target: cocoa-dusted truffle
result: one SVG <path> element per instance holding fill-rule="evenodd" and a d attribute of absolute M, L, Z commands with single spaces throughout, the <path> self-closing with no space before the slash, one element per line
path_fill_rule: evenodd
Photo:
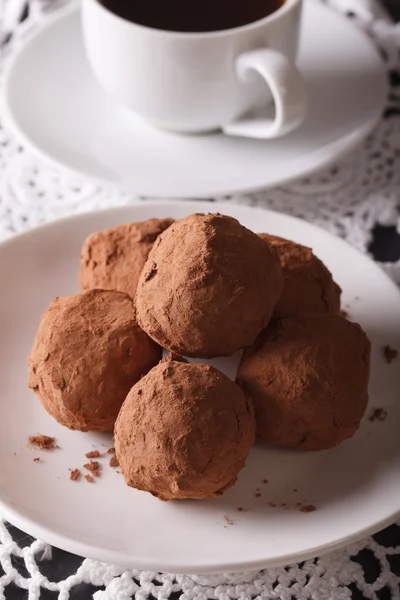
<path fill-rule="evenodd" d="M 261 334 L 254 345 L 245 351 L 237 375 L 237 382 L 254 401 L 257 425 L 257 434 L 266 441 L 283 447 L 313 450 L 319 450 L 335 446 L 355 433 L 367 406 L 370 357 L 370 342 L 360 326 L 350 322 L 340 316 L 315 314 L 302 314 L 275 322 Z"/>
<path fill-rule="evenodd" d="M 256 235 L 232 218 L 218 214 L 194 214 L 175 223 L 156 240 L 139 280 L 136 301 L 139 325 L 155 340 L 167 349 L 184 355 L 196 357 L 212 357 L 228 355 L 251 344 L 257 335 L 268 323 L 282 290 L 283 280 L 279 260 L 275 252 Z"/>
<path fill-rule="evenodd" d="M 304 312 L 340 314 L 340 303 L 341 289 L 334 281 L 330 272 L 324 264 L 313 253 L 311 249 L 283 238 L 266 234 L 260 234 L 261 238 L 273 246 L 279 255 L 284 277 L 284 288 L 274 312 L 276 317 L 281 318 Z"/>
<path fill-rule="evenodd" d="M 123 224 L 91 234 L 85 241 L 81 253 L 80 284 L 83 290 L 98 288 L 103 289 L 111 289 L 127 293 L 133 298 L 135 296 L 138 279 L 154 242 L 160 233 L 166 229 L 173 223 L 173 219 L 150 219 L 143 222 Z"/>
<path fill-rule="evenodd" d="M 133 301 L 128 295 L 114 291 L 92 290 L 64 298 L 56 298 L 42 317 L 29 361 L 29 385 L 38 395 L 45 409 L 61 424 L 71 429 L 108 431 L 112 429 L 120 408 L 130 388 L 161 359 L 161 350 L 139 327 L 136 322 Z"/>
<path fill-rule="evenodd" d="M 128 485 L 146 491 L 163 500 L 191 498 L 201 499 L 219 496 L 236 481 L 238 472 L 244 465 L 255 436 L 255 427 L 253 407 L 238 386 L 214 367 L 169 358 L 162 361 L 134 386 L 126 398 L 115 425 L 115 449 L 121 470 Z"/>

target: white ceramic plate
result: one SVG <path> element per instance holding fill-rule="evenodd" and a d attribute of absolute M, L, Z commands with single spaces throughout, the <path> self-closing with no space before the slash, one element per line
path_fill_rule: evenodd
<path fill-rule="evenodd" d="M 400 358 L 388 366 L 383 359 L 382 348 L 386 343 L 400 350 L 400 292 L 379 268 L 344 242 L 305 222 L 280 214 L 228 204 L 190 203 L 149 203 L 137 206 L 81 215 L 39 228 L 0 245 L 0 279 L 3 283 L 0 301 L 0 512 L 18 527 L 57 546 L 78 554 L 129 567 L 172 572 L 223 572 L 286 564 L 317 555 L 378 530 L 396 519 L 400 509 L 400 448 L 399 423 Z M 372 374 L 370 386 L 370 407 L 384 407 L 388 412 L 387 421 L 372 423 L 366 418 L 356 436 L 334 450 L 312 453 L 290 452 L 259 444 L 254 448 L 236 485 L 219 500 L 164 503 L 145 493 L 128 488 L 119 474 L 108 466 L 108 458 L 103 460 L 103 475 L 94 484 L 70 482 L 68 468 L 83 467 L 86 452 L 96 448 L 104 451 L 113 444 L 110 435 L 74 433 L 59 426 L 44 410 L 33 392 L 27 389 L 27 360 L 41 314 L 55 295 L 63 296 L 78 291 L 77 276 L 81 243 L 92 231 L 127 221 L 166 216 L 180 218 L 192 212 L 207 212 L 211 210 L 233 215 L 256 232 L 266 231 L 311 245 L 332 271 L 344 291 L 344 303 L 352 318 L 362 324 L 372 340 Z M 55 436 L 61 449 L 48 453 L 35 451 L 27 446 L 27 437 L 39 433 Z M 316 512 L 305 514 L 296 509 L 270 508 L 268 502 L 293 506 L 298 502 L 316 505 Z M 212 361 L 233 377 L 237 362 L 235 358 Z M 38 463 L 32 462 L 35 455 L 44 459 Z M 249 510 L 238 513 L 238 506 Z M 234 523 L 228 526 L 225 516 Z"/>
<path fill-rule="evenodd" d="M 6 80 L 5 99 L 10 122 L 23 142 L 51 163 L 61 164 L 74 172 L 115 184 L 141 195 L 153 197 L 208 197 L 276 186 L 327 165 L 353 149 L 368 135 L 379 120 L 386 101 L 387 86 L 385 69 L 371 41 L 348 20 L 318 2 L 306 0 L 298 64 L 306 82 L 310 102 L 309 115 L 301 128 L 281 140 L 262 141 L 233 138 L 219 134 L 196 136 L 179 136 L 151 127 L 128 111 L 115 106 L 94 80 L 85 58 L 80 26 L 80 16 L 77 10 L 65 12 L 38 33 L 24 47 L 14 60 Z"/>

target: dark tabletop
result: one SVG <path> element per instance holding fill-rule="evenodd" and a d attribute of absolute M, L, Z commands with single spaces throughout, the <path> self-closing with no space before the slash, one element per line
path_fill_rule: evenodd
<path fill-rule="evenodd" d="M 383 5 L 384 5 L 392 17 L 395 21 L 400 21 L 400 0 L 382 0 Z"/>
<path fill-rule="evenodd" d="M 78 569 L 84 559 L 55 548 L 54 547 L 51 560 L 38 562 L 41 573 L 51 581 L 56 582 L 64 580 Z M 381 576 L 381 566 L 380 562 L 371 549 L 364 549 L 350 559 L 362 566 L 366 583 L 372 585 Z M 392 549 L 400 547 L 400 526 L 394 525 L 385 529 L 374 536 L 375 541 L 383 547 Z M 71 588 L 69 600 L 90 600 L 96 591 L 104 590 L 104 587 L 99 587 L 86 583 L 82 583 Z M 6 587 L 5 600 L 26 600 L 28 596 L 27 592 L 17 587 L 13 583 Z M 11 525 L 7 525 L 11 534 L 20 547 L 29 546 L 34 539 Z M 376 593 L 379 600 L 398 600 L 400 596 L 400 591 L 393 593 L 389 586 L 385 585 Z M 400 555 L 389 551 L 388 558 L 391 571 L 400 578 Z M 371 596 L 365 597 L 355 581 L 348 586 L 352 600 L 370 600 Z M 37 600 L 57 600 L 58 593 L 42 589 L 40 595 Z M 28 572 L 22 560 L 15 558 L 13 565 L 23 577 L 28 577 Z M 179 600 L 179 594 L 173 591 L 168 600 Z M 151 595 L 148 600 L 156 600 Z M 0 566 L 0 576 L 2 575 Z"/>

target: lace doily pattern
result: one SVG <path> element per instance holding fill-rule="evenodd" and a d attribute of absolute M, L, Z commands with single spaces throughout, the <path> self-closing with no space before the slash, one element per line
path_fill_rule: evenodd
<path fill-rule="evenodd" d="M 92 597 L 96 600 L 128 600 L 134 596 L 139 600 L 341 600 L 400 600 L 400 523 L 341 551 L 285 568 L 216 576 L 184 576 L 125 570 L 119 567 L 77 557 L 51 547 L 0 521 L 0 599 L 61 600 Z M 331 168 L 286 187 L 243 197 L 231 197 L 230 201 L 264 206 L 309 220 L 339 235 L 364 252 L 373 254 L 400 285 L 400 26 L 390 22 L 375 0 L 329 0 L 331 5 L 351 18 L 374 39 L 386 63 L 391 86 L 381 123 L 360 149 Z M 142 201 L 134 195 L 99 186 L 88 180 L 70 176 L 64 170 L 47 167 L 18 144 L 3 124 L 3 111 L 0 105 L 0 239 L 47 221 L 69 214 Z M 0 91 L 7 61 L 24 41 L 28 34 L 68 0 L 4 0 L 0 3 Z M 391 242 L 383 252 L 379 240 L 382 235 Z M 13 5 L 12 13 L 5 18 L 1 11 Z"/>
<path fill-rule="evenodd" d="M 138 600 L 361 600 L 397 600 L 400 596 L 400 523 L 342 551 L 329 554 L 323 557 L 282 568 L 277 568 L 254 572 L 208 576 L 159 574 L 150 572 L 123 569 L 88 559 L 84 560 L 52 548 L 43 543 L 31 538 L 12 526 L 0 523 L 0 599 L 12 597 L 12 589 L 27 590 L 29 600 L 67 600 L 71 598 L 102 600 L 129 600 L 134 597 Z"/>

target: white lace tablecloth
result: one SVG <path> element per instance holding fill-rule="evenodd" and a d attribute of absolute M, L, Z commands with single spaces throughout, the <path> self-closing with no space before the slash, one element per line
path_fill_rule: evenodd
<path fill-rule="evenodd" d="M 269 569 L 258 572 L 212 576 L 181 576 L 126 570 L 87 559 L 83 560 L 34 540 L 0 521 L 0 600 L 23 598 L 44 600 L 93 597 L 97 600 L 127 600 L 134 595 L 138 599 L 179 600 L 216 600 L 291 599 L 330 600 L 360 599 L 387 600 L 400 598 L 400 524 L 335 553 L 286 568 Z M 359 150 L 330 169 L 286 187 L 242 197 L 232 197 L 231 201 L 260 205 L 307 219 L 339 235 L 364 252 L 371 253 L 378 237 L 384 232 L 393 240 L 400 231 L 400 25 L 394 25 L 374 0 L 331 0 L 330 4 L 353 20 L 375 40 L 387 65 L 391 86 L 386 108 L 377 129 Z M 0 107 L 0 239 L 63 215 L 123 204 L 144 201 L 131 194 L 105 189 L 86 179 L 73 178 L 62 170 L 48 167 L 19 145 L 4 125 Z M 0 0 L 0 94 L 5 64 L 31 31 L 68 0 Z M 383 267 L 400 285 L 400 250 L 392 255 L 392 262 L 381 263 Z"/>

